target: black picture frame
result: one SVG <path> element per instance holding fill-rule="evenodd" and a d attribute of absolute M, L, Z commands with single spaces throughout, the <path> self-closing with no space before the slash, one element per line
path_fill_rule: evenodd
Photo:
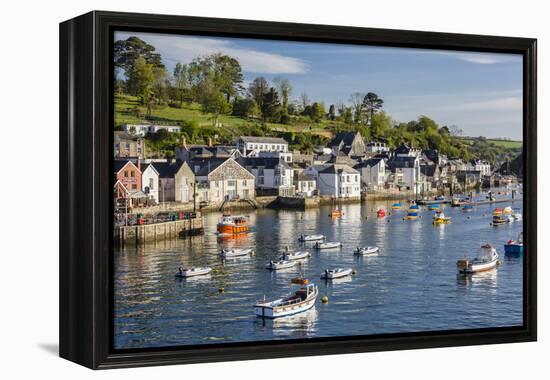
<path fill-rule="evenodd" d="M 454 346 L 535 341 L 537 336 L 537 125 L 536 39 L 364 28 L 193 17 L 93 11 L 60 24 L 60 318 L 60 356 L 93 369 L 256 359 Z M 277 341 L 119 351 L 112 350 L 112 216 L 112 135 L 111 130 L 113 109 L 112 94 L 113 71 L 111 66 L 113 30 L 123 30 L 287 40 L 484 52 L 516 53 L 523 55 L 523 89 L 524 223 L 525 248 L 528 253 L 524 259 L 524 323 L 521 327 L 328 338 L 294 341 Z"/>

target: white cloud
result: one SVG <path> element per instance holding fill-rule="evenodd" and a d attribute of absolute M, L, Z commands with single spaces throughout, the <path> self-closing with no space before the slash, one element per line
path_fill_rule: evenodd
<path fill-rule="evenodd" d="M 488 65 L 509 62 L 513 60 L 521 59 L 521 56 L 517 55 L 504 54 L 500 53 L 479 53 L 459 52 L 455 52 L 446 51 L 442 52 L 438 52 L 438 54 L 452 56 L 460 60 L 471 63 L 477 64 Z"/>
<path fill-rule="evenodd" d="M 131 35 L 136 35 L 145 41 L 153 45 L 162 56 L 165 61 L 174 62 L 180 61 L 187 62 L 198 56 L 203 56 L 215 53 L 221 53 L 226 54 L 238 59 L 241 64 L 243 71 L 252 73 L 275 74 L 302 74 L 308 71 L 308 67 L 307 63 L 298 58 L 272 53 L 263 52 L 258 50 L 243 48 L 236 46 L 231 40 L 225 39 L 223 40 L 212 38 L 154 34 L 119 32 L 115 34 L 115 39 L 125 39 Z"/>
<path fill-rule="evenodd" d="M 501 111 L 518 110 L 522 110 L 523 105 L 523 101 L 521 97 L 504 97 L 500 98 L 473 102 L 469 102 L 457 104 L 446 106 L 440 108 L 448 110 L 465 111 Z"/>

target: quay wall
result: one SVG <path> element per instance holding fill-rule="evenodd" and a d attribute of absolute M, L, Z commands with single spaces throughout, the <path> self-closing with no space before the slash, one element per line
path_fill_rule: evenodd
<path fill-rule="evenodd" d="M 158 241 L 166 239 L 172 239 L 200 234 L 203 232 L 203 225 L 202 216 L 192 219 L 171 221 L 160 223 L 115 227 L 114 234 L 114 241 L 121 246 L 132 244 L 144 244 Z"/>

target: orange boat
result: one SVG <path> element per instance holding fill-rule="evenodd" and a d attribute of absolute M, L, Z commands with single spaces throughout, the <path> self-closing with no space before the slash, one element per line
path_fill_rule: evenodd
<path fill-rule="evenodd" d="M 223 216 L 217 225 L 217 230 L 219 234 L 226 235 L 232 235 L 243 234 L 248 233 L 248 221 L 247 217 L 243 216 L 239 216 L 223 215 Z"/>
<path fill-rule="evenodd" d="M 331 213 L 330 216 L 334 218 L 340 217 L 342 215 L 340 210 L 338 208 L 334 208 Z"/>

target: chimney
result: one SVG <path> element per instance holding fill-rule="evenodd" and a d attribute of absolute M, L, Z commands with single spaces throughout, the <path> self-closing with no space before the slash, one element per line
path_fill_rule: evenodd
<path fill-rule="evenodd" d="M 141 171 L 141 158 L 139 157 L 137 158 L 137 162 L 136 164 L 138 169 Z"/>
<path fill-rule="evenodd" d="M 182 148 L 183 148 L 187 149 L 186 142 L 186 138 L 184 134 L 181 138 L 180 144 Z"/>
<path fill-rule="evenodd" d="M 210 137 L 208 137 L 208 146 L 211 147 L 212 147 L 213 143 L 212 142 L 212 138 Z"/>

